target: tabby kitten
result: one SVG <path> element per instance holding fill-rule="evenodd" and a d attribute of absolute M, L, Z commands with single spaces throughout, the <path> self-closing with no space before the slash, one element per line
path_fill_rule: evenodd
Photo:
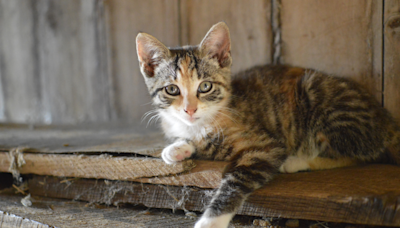
<path fill-rule="evenodd" d="M 230 67 L 232 62 L 230 52 L 230 37 L 228 27 L 222 22 L 212 27 L 199 46 L 186 46 L 179 48 L 168 48 L 155 38 L 145 33 L 139 33 L 136 39 L 137 49 L 141 71 L 158 113 L 162 121 L 162 127 L 167 137 L 174 141 L 162 151 L 162 158 L 166 163 L 172 164 L 190 157 L 230 161 L 224 172 L 222 182 L 200 220 L 196 223 L 195 227 L 227 227 L 231 219 L 249 195 L 255 190 L 265 185 L 279 172 L 290 173 L 305 170 L 325 169 L 353 165 L 359 163 L 385 161 L 400 164 L 400 130 L 388 112 L 369 94 L 357 84 L 346 79 L 324 75 L 316 71 L 284 66 L 259 66 L 240 73 L 231 79 Z"/>

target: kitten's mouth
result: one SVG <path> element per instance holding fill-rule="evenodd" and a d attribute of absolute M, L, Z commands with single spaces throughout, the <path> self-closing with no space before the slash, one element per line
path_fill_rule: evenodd
<path fill-rule="evenodd" d="M 199 123 L 198 119 L 199 121 L 200 117 L 188 117 L 184 118 L 184 121 L 187 125 L 192 126 L 197 124 Z"/>
<path fill-rule="evenodd" d="M 201 118 L 198 117 L 190 117 L 188 118 L 189 122 L 193 123 L 199 119 Z"/>

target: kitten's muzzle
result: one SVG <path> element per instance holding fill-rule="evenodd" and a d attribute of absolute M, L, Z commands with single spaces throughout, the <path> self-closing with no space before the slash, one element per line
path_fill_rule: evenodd
<path fill-rule="evenodd" d="M 195 108 L 188 108 L 183 110 L 186 112 L 189 116 L 190 115 L 191 118 L 197 110 L 197 108 L 193 109 Z"/>

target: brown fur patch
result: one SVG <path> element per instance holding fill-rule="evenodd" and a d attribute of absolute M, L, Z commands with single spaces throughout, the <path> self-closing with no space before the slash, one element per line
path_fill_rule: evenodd
<path fill-rule="evenodd" d="M 283 79 L 280 88 L 280 92 L 286 94 L 287 96 L 288 101 L 290 105 L 294 105 L 295 101 L 295 95 L 297 83 L 304 76 L 305 72 L 305 70 L 301 68 L 290 68 L 286 73 L 282 75 Z"/>
<path fill-rule="evenodd" d="M 189 80 L 191 77 L 191 73 L 193 72 L 189 72 L 189 66 L 191 62 L 191 58 L 187 56 L 185 58 L 181 60 L 179 70 L 181 74 L 182 79 L 183 79 Z"/>
<path fill-rule="evenodd" d="M 288 146 L 289 144 L 292 148 L 295 144 L 294 135 L 290 133 L 291 129 L 290 128 L 293 117 L 293 112 L 296 107 L 296 90 L 298 81 L 304 76 L 305 70 L 301 68 L 290 68 L 287 72 L 282 75 L 283 79 L 280 86 L 280 93 L 286 94 L 287 104 L 285 105 L 282 114 L 285 116 L 282 120 L 282 125 L 284 129 L 286 129 L 287 134 L 286 134 Z"/>

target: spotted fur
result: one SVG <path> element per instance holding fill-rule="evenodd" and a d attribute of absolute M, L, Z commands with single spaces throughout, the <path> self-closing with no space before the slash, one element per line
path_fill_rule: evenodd
<path fill-rule="evenodd" d="M 300 170 L 333 168 L 369 162 L 383 162 L 400 163 L 400 129 L 388 112 L 368 93 L 360 86 L 354 82 L 343 78 L 328 76 L 313 70 L 283 66 L 257 66 L 236 75 L 231 79 L 230 68 L 231 64 L 229 31 L 225 23 L 219 23 L 213 26 L 199 46 L 188 46 L 180 48 L 167 48 L 155 38 L 147 34 L 140 33 L 137 38 L 137 47 L 141 70 L 154 103 L 157 114 L 161 119 L 164 132 L 173 143 L 163 150 L 163 160 L 170 164 L 177 162 L 189 157 L 214 160 L 230 161 L 224 172 L 222 182 L 211 202 L 196 227 L 227 227 L 230 220 L 246 199 L 253 191 L 265 185 L 279 172 L 296 172 Z M 199 92 L 199 85 L 203 82 L 212 82 L 212 89 L 205 93 Z M 169 85 L 177 85 L 180 91 L 179 95 L 169 95 L 165 88 Z"/>

